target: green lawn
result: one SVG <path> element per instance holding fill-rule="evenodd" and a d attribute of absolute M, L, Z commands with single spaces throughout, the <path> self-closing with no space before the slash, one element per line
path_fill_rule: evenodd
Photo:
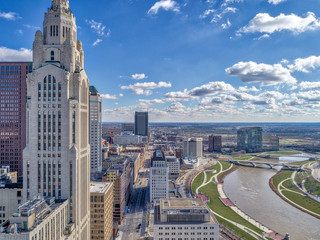
<path fill-rule="evenodd" d="M 307 178 L 305 182 L 305 186 L 308 192 L 313 195 L 320 195 L 320 182 L 317 181 L 311 176 Z"/>
<path fill-rule="evenodd" d="M 235 160 L 248 160 L 252 158 L 253 157 L 249 154 L 242 154 L 244 155 L 239 155 L 231 157 Z"/>
<path fill-rule="evenodd" d="M 298 185 L 301 185 L 303 180 L 310 174 L 307 172 L 298 172 L 295 177 L 295 181 L 296 181 Z"/>
<path fill-rule="evenodd" d="M 204 178 L 204 174 L 203 172 L 201 173 L 193 180 L 191 188 L 192 192 L 193 193 L 195 194 L 196 193 L 196 189 L 203 183 Z"/>
<path fill-rule="evenodd" d="M 208 204 L 208 205 L 213 211 L 226 218 L 245 226 L 260 234 L 264 233 L 263 232 L 263 231 L 256 227 L 234 212 L 231 208 L 227 207 L 221 202 L 219 198 L 219 194 L 217 189 L 217 185 L 212 182 L 202 188 L 198 191 L 208 196 L 210 200 Z"/>
<path fill-rule="evenodd" d="M 211 166 L 211 169 L 218 171 L 217 172 L 221 171 L 221 168 L 219 163 L 217 162 L 216 164 Z M 220 160 L 220 162 L 221 162 L 221 161 Z"/>
<path fill-rule="evenodd" d="M 295 151 L 276 151 L 274 152 L 266 152 L 263 154 L 267 154 L 274 155 L 272 154 L 277 155 L 291 155 L 298 154 L 301 152 Z"/>
<path fill-rule="evenodd" d="M 241 239 L 252 240 L 256 239 L 249 234 L 239 228 L 227 221 L 217 216 L 216 217 L 219 223 L 220 224 L 233 231 L 237 236 L 241 237 Z"/>
<path fill-rule="evenodd" d="M 305 196 L 288 191 L 283 190 L 285 191 L 282 191 L 283 195 L 298 205 L 311 211 L 315 213 L 320 214 L 320 203 L 317 202 Z M 273 177 L 273 182 L 276 188 L 276 190 L 279 184 L 282 180 L 292 177 L 291 176 L 292 172 L 288 171 L 282 171 L 281 173 Z M 300 192 L 292 183 L 291 180 L 287 180 L 289 181 L 284 182 L 283 186 L 287 187 L 287 188 L 295 191 Z"/>
<path fill-rule="evenodd" d="M 311 211 L 315 213 L 320 214 L 320 203 L 317 202 L 305 196 L 299 195 L 301 194 L 296 194 L 291 192 L 285 191 L 283 191 L 283 193 L 286 197 L 300 206 Z"/>

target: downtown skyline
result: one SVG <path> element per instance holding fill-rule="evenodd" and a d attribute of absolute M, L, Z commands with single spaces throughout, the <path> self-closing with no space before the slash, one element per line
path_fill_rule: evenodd
<path fill-rule="evenodd" d="M 306 3 L 290 0 L 259 0 L 255 1 L 241 0 L 206 1 L 170 0 L 155 1 L 135 0 L 123 1 L 70 1 L 71 8 L 77 17 L 78 35 L 83 41 L 83 47 L 86 55 L 85 66 L 91 84 L 95 86 L 103 99 L 103 122 L 132 122 L 134 118 L 134 111 L 149 111 L 150 122 L 239 122 L 290 121 L 315 122 L 320 111 L 320 81 L 319 77 L 320 57 L 320 48 L 316 43 L 320 28 L 320 1 L 311 0 Z M 0 61 L 32 61 L 32 44 L 36 30 L 41 30 L 43 15 L 50 1 L 34 1 L 26 6 L 19 0 L 2 3 L 0 10 L 0 26 L 6 34 L 2 38 L 0 44 Z"/>

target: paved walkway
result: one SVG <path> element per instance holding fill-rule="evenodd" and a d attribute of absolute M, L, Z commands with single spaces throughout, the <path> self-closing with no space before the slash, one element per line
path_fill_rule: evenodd
<path fill-rule="evenodd" d="M 291 178 L 289 178 L 282 180 L 279 184 L 277 188 L 277 190 L 282 197 L 292 204 L 292 205 L 297 206 L 305 211 L 305 212 L 313 214 L 319 217 L 320 217 L 320 214 L 315 213 L 305 208 L 304 208 L 292 201 L 283 194 L 282 191 L 290 191 L 295 193 L 298 194 L 305 196 L 305 195 L 291 190 L 286 188 L 286 187 L 283 186 L 283 183 L 286 181 L 291 179 L 292 177 L 291 175 Z"/>
<path fill-rule="evenodd" d="M 218 160 L 218 164 L 220 164 L 220 171 L 213 175 L 209 181 L 207 181 L 207 175 L 205 171 L 204 174 L 204 180 L 202 184 L 197 188 L 197 192 L 201 187 L 204 187 L 215 179 L 220 199 L 226 206 L 228 206 L 240 216 L 246 220 L 250 223 L 263 231 L 269 236 L 274 236 L 274 239 L 282 239 L 283 237 L 255 220 L 246 214 L 233 204 L 231 200 L 228 198 L 224 192 L 223 188 L 223 184 L 219 183 L 218 182 L 218 175 L 227 171 L 231 169 L 232 165 L 227 169 L 222 171 L 223 167 L 222 165 Z M 231 223 L 256 238 L 257 238 L 257 236 L 264 239 L 264 236 L 257 233 L 247 227 L 226 218 L 211 210 L 215 215 Z"/>

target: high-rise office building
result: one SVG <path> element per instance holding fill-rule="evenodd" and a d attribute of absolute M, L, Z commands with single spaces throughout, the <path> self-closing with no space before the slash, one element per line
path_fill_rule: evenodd
<path fill-rule="evenodd" d="M 43 25 L 43 33 L 37 30 L 33 47 L 33 72 L 27 75 L 27 132 L 26 147 L 23 154 L 23 186 L 23 195 L 25 202 L 38 196 L 53 197 L 59 200 L 68 199 L 69 208 L 67 222 L 72 223 L 73 239 L 86 240 L 90 238 L 90 158 L 89 131 L 89 81 L 84 69 L 84 54 L 81 41 L 77 41 L 77 27 L 74 16 L 69 7 L 69 0 L 53 0 L 51 6 L 45 14 Z"/>
<path fill-rule="evenodd" d="M 183 143 L 183 157 L 186 158 L 202 158 L 203 148 L 203 139 L 201 138 L 187 138 L 189 139 L 185 139 Z"/>
<path fill-rule="evenodd" d="M 167 164 L 166 158 L 164 154 L 161 150 L 156 150 L 151 160 L 150 177 L 150 202 L 154 202 L 159 200 L 162 198 L 168 198 L 169 190 L 169 168 Z"/>
<path fill-rule="evenodd" d="M 28 73 L 32 71 L 32 63 L 24 62 L 0 62 L 0 140 L 0 166 L 10 166 L 11 171 L 17 171 L 18 175 L 22 175 L 23 171 L 22 169 L 23 163 L 23 150 L 26 144 L 26 104 L 27 90 L 26 77 Z"/>
<path fill-rule="evenodd" d="M 213 135 L 209 136 L 209 152 L 221 152 L 222 144 L 222 137 L 220 136 L 216 136 Z"/>
<path fill-rule="evenodd" d="M 94 86 L 90 86 L 89 90 L 90 92 L 90 127 L 89 131 L 90 135 L 90 142 L 91 152 L 90 156 L 91 160 L 90 163 L 91 169 L 91 173 L 97 172 L 102 170 L 102 148 L 101 144 L 102 138 L 102 103 L 100 95 L 96 88 Z"/>
<path fill-rule="evenodd" d="M 260 152 L 262 151 L 263 143 L 263 137 L 262 128 L 260 127 L 245 127 L 247 128 L 242 128 L 237 131 L 237 146 L 239 150 L 244 150 L 247 152 Z"/>
<path fill-rule="evenodd" d="M 148 136 L 149 133 L 148 128 L 148 112 L 135 112 L 135 135 Z"/>

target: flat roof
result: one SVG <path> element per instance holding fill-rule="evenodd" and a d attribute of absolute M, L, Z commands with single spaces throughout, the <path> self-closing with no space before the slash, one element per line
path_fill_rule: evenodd
<path fill-rule="evenodd" d="M 161 199 L 160 202 L 160 206 L 162 210 L 175 209 L 207 209 L 207 207 L 205 203 L 199 198 L 179 198 L 175 199 Z"/>
<path fill-rule="evenodd" d="M 104 193 L 109 189 L 112 184 L 111 182 L 91 182 L 90 185 L 90 193 Z"/>

